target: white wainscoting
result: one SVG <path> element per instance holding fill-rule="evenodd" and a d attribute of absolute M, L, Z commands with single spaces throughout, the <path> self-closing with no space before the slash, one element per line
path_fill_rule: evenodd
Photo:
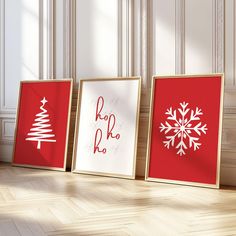
<path fill-rule="evenodd" d="M 225 112 L 223 124 L 222 154 L 221 181 L 223 184 L 227 184 L 236 186 L 236 76 L 235 72 L 236 52 L 236 40 L 235 36 L 236 30 L 236 0 L 226 0 L 225 3 L 225 66 L 225 97 L 224 102 Z"/>
<path fill-rule="evenodd" d="M 225 72 L 226 87 L 225 92 L 222 152 L 221 179 L 224 184 L 236 185 L 236 86 L 235 58 L 236 52 L 236 39 L 235 35 L 236 17 L 236 4 L 235 0 L 130 0 L 59 0 L 55 1 L 47 0 L 38 1 L 26 0 L 0 0 L 0 53 L 0 126 L 0 160 L 10 161 L 13 139 L 12 132 L 14 128 L 19 81 L 23 79 L 45 79 L 73 77 L 78 84 L 79 78 L 90 77 L 125 76 L 142 75 L 142 91 L 137 168 L 137 175 L 144 175 L 145 165 L 151 79 L 152 74 L 163 74 L 204 73 Z"/>

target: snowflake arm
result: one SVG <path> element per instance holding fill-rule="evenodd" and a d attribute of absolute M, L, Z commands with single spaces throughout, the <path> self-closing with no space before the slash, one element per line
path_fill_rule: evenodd
<path fill-rule="evenodd" d="M 187 118 L 186 120 L 185 117 L 189 111 L 191 109 L 187 108 L 186 110 L 186 108 L 188 105 L 188 103 L 182 102 L 184 103 L 180 103 L 180 107 L 181 105 L 182 109 L 179 108 L 178 110 L 179 112 L 182 116 L 182 124 L 187 122 Z"/>
<path fill-rule="evenodd" d="M 190 130 L 188 131 L 193 130 L 200 136 L 201 134 L 201 132 L 205 134 L 206 134 L 207 128 L 206 129 L 206 124 L 202 126 L 201 127 L 202 123 L 200 121 L 198 124 L 193 127 L 190 127 L 193 125 L 189 124 L 187 125 L 186 129 L 187 131 Z M 190 133 L 192 132 L 187 132 Z"/>
<path fill-rule="evenodd" d="M 178 125 L 176 124 L 175 123 L 175 127 L 172 127 L 167 121 L 165 122 L 166 126 L 162 123 L 161 124 L 160 128 L 161 132 L 165 131 L 165 134 L 169 132 L 170 130 L 174 129 L 178 129 Z"/>
<path fill-rule="evenodd" d="M 181 156 L 186 154 L 185 153 L 184 149 L 187 149 L 187 147 L 183 139 L 186 138 L 186 134 L 185 136 L 182 130 L 181 132 L 178 136 L 182 138 L 181 139 L 177 146 L 176 145 L 176 149 L 179 149 L 177 153 L 178 154 Z"/>
<path fill-rule="evenodd" d="M 167 112 L 164 114 L 168 115 L 167 119 L 169 120 L 173 120 L 174 121 L 179 125 L 180 125 L 179 121 L 177 119 L 176 110 L 172 111 L 172 107 L 170 107 L 169 111 L 167 108 Z"/>
<path fill-rule="evenodd" d="M 166 146 L 169 150 L 170 147 L 171 146 L 169 145 L 174 146 L 175 139 L 176 137 L 180 132 L 179 130 L 175 135 L 171 136 L 167 136 L 166 139 L 169 139 L 164 141 L 163 141 L 165 148 Z"/>
<path fill-rule="evenodd" d="M 189 139 L 189 147 L 191 148 L 193 146 L 195 152 L 201 145 L 201 143 L 196 142 L 200 139 L 199 138 L 190 136 L 187 131 L 186 133 L 185 131 L 186 136 L 187 135 Z"/>
<path fill-rule="evenodd" d="M 194 113 L 193 109 L 191 112 L 190 118 L 188 122 L 185 124 L 187 125 L 192 121 L 196 120 L 200 120 L 200 117 L 199 116 L 203 114 L 201 110 L 201 108 L 200 110 L 197 106 Z"/>
<path fill-rule="evenodd" d="M 179 154 L 181 156 L 186 154 L 184 150 L 185 149 L 187 149 L 187 147 L 183 141 L 180 141 L 176 147 L 177 150 L 179 147 L 179 151 L 178 149 L 177 154 Z"/>

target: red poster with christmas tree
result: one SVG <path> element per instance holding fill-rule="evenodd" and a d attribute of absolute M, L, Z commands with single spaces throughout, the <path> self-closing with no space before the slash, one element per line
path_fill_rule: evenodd
<path fill-rule="evenodd" d="M 153 76 L 153 82 L 151 104 L 151 112 L 149 124 L 149 137 L 147 157 L 146 180 L 210 187 L 219 188 L 220 153 L 221 147 L 222 105 L 223 107 L 223 90 L 224 84 L 223 75 L 219 74 L 212 75 L 178 76 Z"/>
<path fill-rule="evenodd" d="M 65 170 L 66 166 L 67 144 L 71 103 L 72 85 L 72 80 L 47 80 L 45 81 L 22 81 L 20 87 L 17 121 L 16 124 L 15 143 L 13 159 L 13 165 L 21 166 L 40 167 L 38 168 Z"/>

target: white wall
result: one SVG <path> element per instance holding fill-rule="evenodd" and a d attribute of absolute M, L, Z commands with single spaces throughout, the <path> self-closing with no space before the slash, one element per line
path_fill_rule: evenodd
<path fill-rule="evenodd" d="M 21 79 L 55 78 L 74 77 L 77 83 L 81 77 L 121 76 L 142 75 L 142 102 L 140 120 L 140 129 L 137 168 L 138 175 L 143 175 L 145 162 L 151 74 L 166 74 L 225 72 L 226 84 L 222 154 L 222 183 L 236 185 L 236 90 L 235 57 L 236 53 L 235 40 L 235 8 L 235 0 L 131 0 L 37 0 L 0 0 L 1 6 L 1 24 L 0 29 L 1 41 L 0 45 L 1 49 L 0 86 L 1 93 L 0 122 L 0 160 L 9 161 L 13 140 L 14 123 L 18 84 Z"/>

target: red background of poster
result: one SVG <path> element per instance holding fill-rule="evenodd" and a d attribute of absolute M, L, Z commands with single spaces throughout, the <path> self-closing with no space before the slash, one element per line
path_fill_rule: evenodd
<path fill-rule="evenodd" d="M 65 81 L 61 82 L 23 82 L 21 86 L 20 102 L 19 103 L 18 124 L 17 128 L 14 158 L 13 163 L 23 165 L 29 165 L 54 168 L 64 168 L 64 162 L 66 143 L 67 124 L 70 100 L 71 81 Z M 50 119 L 49 123 L 51 126 L 52 132 L 55 136 L 56 142 L 41 142 L 41 149 L 37 149 L 37 141 L 24 140 L 28 137 L 27 134 L 29 133 L 33 123 L 35 123 L 36 115 L 41 112 L 40 107 L 42 105 L 41 100 L 45 97 L 48 102 L 47 102 L 44 107 L 49 115 L 46 119 Z"/>
<path fill-rule="evenodd" d="M 153 111 L 151 138 L 149 170 L 148 177 L 153 178 L 202 183 L 207 184 L 216 184 L 217 164 L 218 138 L 221 89 L 221 76 L 207 77 L 194 77 L 190 78 L 186 77 L 178 78 L 172 78 L 156 79 L 154 84 Z M 207 124 L 207 129 L 206 134 L 201 134 L 199 141 L 202 144 L 198 150 L 193 151 L 193 148 L 186 150 L 186 154 L 181 156 L 177 154 L 177 149 L 171 146 L 168 150 L 164 145 L 163 142 L 168 135 L 163 132 L 160 132 L 160 124 L 168 121 L 165 112 L 171 107 L 174 109 L 180 108 L 180 102 L 185 102 L 189 103 L 188 108 L 191 108 L 195 110 L 196 107 L 202 109 L 203 115 L 200 116 L 200 120 L 203 124 Z M 197 134 L 193 136 L 199 137 Z"/>

